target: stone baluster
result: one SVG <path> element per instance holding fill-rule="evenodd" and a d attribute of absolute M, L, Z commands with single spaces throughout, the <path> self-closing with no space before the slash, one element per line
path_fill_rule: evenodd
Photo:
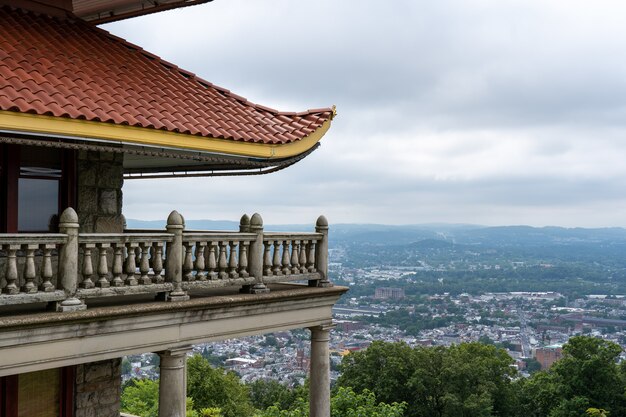
<path fill-rule="evenodd" d="M 81 245 L 83 248 L 83 264 L 82 273 L 83 279 L 79 286 L 82 288 L 89 289 L 95 286 L 94 282 L 92 281 L 93 271 L 92 249 L 95 248 L 95 244 L 91 243 L 85 243 Z"/>
<path fill-rule="evenodd" d="M 291 250 L 291 271 L 293 274 L 297 274 L 300 272 L 299 257 L 299 251 L 300 243 L 297 239 L 292 241 Z"/>
<path fill-rule="evenodd" d="M 263 265 L 264 263 L 263 275 L 266 276 L 271 276 L 272 274 L 272 263 L 271 250 L 273 243 L 272 241 L 267 241 L 265 242 L 264 243 L 264 258 Z"/>
<path fill-rule="evenodd" d="M 281 261 L 280 250 L 282 242 L 277 240 L 273 242 L 274 248 L 272 265 L 273 265 L 272 269 L 273 275 L 277 276 L 282 275 Z"/>
<path fill-rule="evenodd" d="M 150 242 L 143 242 L 139 244 L 141 257 L 139 269 L 141 274 L 139 280 L 140 284 L 144 285 L 148 285 L 152 283 L 152 280 L 149 275 L 150 267 L 150 249 L 152 246 Z"/>
<path fill-rule="evenodd" d="M 195 263 L 194 268 L 196 271 L 196 280 L 201 281 L 205 281 L 207 276 L 205 269 L 205 258 L 206 242 L 202 241 L 203 242 L 196 242 L 195 253 Z"/>
<path fill-rule="evenodd" d="M 194 242 L 188 241 L 183 243 L 183 245 L 185 252 L 184 260 L 183 265 L 183 279 L 189 282 L 195 279 L 193 271 L 194 267 L 193 262 L 193 250 Z"/>
<path fill-rule="evenodd" d="M 59 220 L 59 231 L 67 236 L 65 243 L 61 247 L 59 253 L 59 281 L 66 297 L 60 304 L 57 304 L 57 310 L 62 311 L 73 311 L 86 309 L 86 305 L 76 297 L 78 273 L 78 254 L 79 250 L 78 235 L 79 228 L 78 217 L 75 211 L 71 208 L 67 208 L 62 213 Z"/>
<path fill-rule="evenodd" d="M 163 268 L 163 243 L 159 242 L 155 242 L 153 245 L 153 256 L 151 259 L 152 263 L 152 267 L 154 275 L 154 282 L 158 284 L 164 281 L 162 274 Z"/>
<path fill-rule="evenodd" d="M 238 242 L 234 241 L 230 241 L 229 244 L 230 249 L 229 254 L 229 269 L 228 274 L 230 278 L 236 278 L 239 276 L 237 271 L 238 267 L 237 250 Z"/>
<path fill-rule="evenodd" d="M 8 294 L 14 295 L 19 293 L 19 288 L 17 284 L 18 276 L 17 263 L 17 259 L 16 255 L 18 250 L 20 249 L 20 245 L 3 245 L 4 250 L 7 252 L 6 268 L 5 277 L 7 283 L 2 292 Z"/>
<path fill-rule="evenodd" d="M 108 265 L 107 250 L 111 245 L 108 243 L 98 243 L 97 245 L 99 252 L 99 260 L 97 272 L 99 278 L 95 286 L 102 288 L 107 288 L 111 286 L 108 280 Z"/>
<path fill-rule="evenodd" d="M 213 242 L 208 242 L 208 265 L 207 267 L 208 271 L 207 273 L 208 279 L 213 280 L 217 279 L 218 276 L 216 271 L 217 267 L 217 263 L 216 250 L 217 245 Z"/>
<path fill-rule="evenodd" d="M 227 253 L 226 255 L 227 249 L 227 242 L 220 241 L 219 244 L 219 261 L 218 265 L 219 269 L 219 279 L 228 279 L 227 267 L 228 269 Z"/>
<path fill-rule="evenodd" d="M 248 266 L 248 254 L 249 244 L 246 240 L 239 243 L 240 252 L 239 253 L 239 276 L 245 278 L 249 277 Z"/>
<path fill-rule="evenodd" d="M 291 241 L 290 243 L 289 239 L 282 242 L 283 249 L 282 247 L 282 271 L 283 275 L 289 275 L 291 271 L 290 266 L 290 250 L 289 250 Z"/>
<path fill-rule="evenodd" d="M 300 244 L 300 253 L 299 257 L 300 271 L 303 274 L 307 272 L 307 249 L 306 251 L 307 242 L 306 240 L 302 240 Z"/>
<path fill-rule="evenodd" d="M 256 234 L 255 240 L 251 242 L 249 253 L 249 275 L 255 278 L 255 283 L 250 290 L 250 292 L 255 294 L 269 292 L 269 288 L 267 288 L 263 281 L 263 255 L 264 251 L 263 236 L 263 221 L 261 216 L 257 212 L 250 218 L 250 232 Z"/>
<path fill-rule="evenodd" d="M 185 226 L 184 218 L 176 211 L 172 211 L 168 217 L 166 228 L 168 233 L 173 234 L 173 239 L 168 244 L 166 248 L 167 257 L 166 258 L 166 282 L 173 283 L 173 289 L 167 296 L 167 300 L 172 301 L 184 301 L 189 299 L 189 297 L 182 287 L 183 244 L 183 234 Z"/>
<path fill-rule="evenodd" d="M 325 216 L 321 215 L 317 220 L 316 225 L 316 232 L 322 234 L 322 238 L 317 244 L 315 262 L 317 271 L 320 275 L 320 279 L 318 283 L 316 280 L 309 280 L 309 286 L 330 287 L 333 285 L 328 279 L 328 222 Z"/>
<path fill-rule="evenodd" d="M 53 292 L 55 288 L 51 281 L 53 276 L 51 256 L 52 256 L 52 250 L 56 248 L 56 245 L 52 244 L 43 245 L 43 256 L 41 268 L 41 276 L 42 282 L 40 285 L 40 291 L 47 292 Z"/>
<path fill-rule="evenodd" d="M 119 242 L 114 244 L 114 254 L 112 270 L 113 279 L 110 286 L 117 287 L 121 287 L 125 284 L 122 278 L 123 268 L 123 254 L 125 246 L 123 242 Z"/>
<path fill-rule="evenodd" d="M 138 247 L 138 243 L 134 242 L 130 242 L 126 244 L 127 248 L 127 255 L 126 260 L 125 271 L 126 275 L 125 284 L 129 286 L 137 286 L 138 282 L 135 276 L 136 274 L 136 248 Z"/>
<path fill-rule="evenodd" d="M 312 273 L 316 272 L 315 264 L 316 242 L 315 240 L 310 240 L 307 246 L 308 248 L 307 267 L 308 273 Z"/>
<path fill-rule="evenodd" d="M 26 252 L 26 257 L 24 271 L 24 279 L 25 281 L 22 287 L 22 291 L 26 293 L 36 293 L 38 289 L 35 281 L 36 277 L 35 256 L 35 250 L 38 249 L 39 244 L 25 244 L 23 248 Z"/>

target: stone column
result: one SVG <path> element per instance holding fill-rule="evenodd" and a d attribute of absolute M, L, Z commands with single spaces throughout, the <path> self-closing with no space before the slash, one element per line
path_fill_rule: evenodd
<path fill-rule="evenodd" d="M 326 287 L 332 287 L 333 285 L 328 278 L 328 238 L 329 228 L 328 221 L 325 216 L 321 215 L 316 222 L 316 232 L 322 234 L 322 239 L 318 241 L 316 247 L 315 262 L 316 268 L 320 276 L 321 280 L 309 280 L 309 286 Z"/>
<path fill-rule="evenodd" d="M 60 286 L 65 292 L 66 298 L 61 303 L 57 304 L 57 310 L 62 312 L 82 310 L 86 309 L 86 305 L 76 297 L 78 276 L 79 226 L 77 213 L 71 208 L 66 208 L 60 216 L 59 225 L 59 232 L 67 235 L 67 239 L 64 245 L 60 248 L 59 255 L 59 266 L 58 279 Z"/>
<path fill-rule="evenodd" d="M 330 417 L 330 362 L 329 349 L 330 331 L 333 325 L 324 325 L 308 328 L 311 332 L 311 349 L 310 372 L 310 417 Z"/>
<path fill-rule="evenodd" d="M 254 213 L 250 221 L 249 231 L 257 235 L 256 239 L 250 244 L 248 265 L 250 276 L 255 276 L 255 283 L 250 291 L 254 294 L 267 293 L 269 290 L 263 281 L 263 256 L 264 252 L 263 235 L 263 220 L 259 213 Z"/>
<path fill-rule="evenodd" d="M 173 238 L 171 242 L 167 243 L 166 252 L 165 281 L 173 284 L 173 289 L 167 297 L 167 301 L 184 301 L 189 299 L 189 297 L 182 287 L 183 248 L 183 234 L 185 226 L 184 219 L 177 211 L 172 211 L 168 217 L 166 228 L 167 232 L 173 234 Z"/>
<path fill-rule="evenodd" d="M 187 353 L 192 349 L 189 347 L 184 347 L 158 352 L 160 359 L 159 405 L 159 417 L 185 417 L 186 411 L 186 393 L 187 389 L 186 384 L 186 365 Z"/>

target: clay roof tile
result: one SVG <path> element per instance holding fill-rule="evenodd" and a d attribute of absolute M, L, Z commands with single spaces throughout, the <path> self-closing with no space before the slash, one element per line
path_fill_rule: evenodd
<path fill-rule="evenodd" d="M 301 139 L 333 116 L 331 109 L 315 109 L 300 113 L 283 112 L 251 102 L 244 98 L 209 82 L 101 29 L 79 20 L 59 19 L 0 6 L 0 110 L 27 112 L 157 129 L 250 142 L 287 143 Z"/>

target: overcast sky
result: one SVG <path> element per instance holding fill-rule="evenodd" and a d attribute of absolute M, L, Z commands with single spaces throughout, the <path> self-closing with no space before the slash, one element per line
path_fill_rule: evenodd
<path fill-rule="evenodd" d="M 123 210 L 128 218 L 162 219 L 174 208 L 190 219 L 237 219 L 243 213 L 260 212 L 266 223 L 309 223 L 322 213 L 332 222 L 403 224 L 445 222 L 499 225 L 626 226 L 626 5 L 623 1 L 535 0 L 412 0 L 374 1 L 216 0 L 211 3 L 105 25 L 105 29 L 254 102 L 293 112 L 337 104 L 338 115 L 318 150 L 294 166 L 272 175 L 249 177 L 125 181 Z"/>

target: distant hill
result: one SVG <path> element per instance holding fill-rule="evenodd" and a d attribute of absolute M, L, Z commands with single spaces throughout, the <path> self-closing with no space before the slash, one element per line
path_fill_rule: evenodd
<path fill-rule="evenodd" d="M 568 246 L 581 244 L 608 245 L 626 245 L 626 228 L 568 228 L 558 227 L 504 226 L 492 227 L 464 224 L 441 224 L 407 225 L 402 226 L 373 224 L 331 224 L 331 242 L 337 244 L 401 245 L 419 242 L 421 247 L 428 245 L 441 247 L 438 242 L 444 241 L 460 245 L 506 247 L 536 247 L 560 245 Z M 238 222 L 222 220 L 187 220 L 186 228 L 197 230 L 238 230 L 239 226 Z M 130 229 L 147 229 L 164 230 L 166 221 L 152 221 L 128 219 L 127 224 Z M 265 231 L 314 231 L 314 224 L 288 224 L 284 225 L 265 225 Z"/>

